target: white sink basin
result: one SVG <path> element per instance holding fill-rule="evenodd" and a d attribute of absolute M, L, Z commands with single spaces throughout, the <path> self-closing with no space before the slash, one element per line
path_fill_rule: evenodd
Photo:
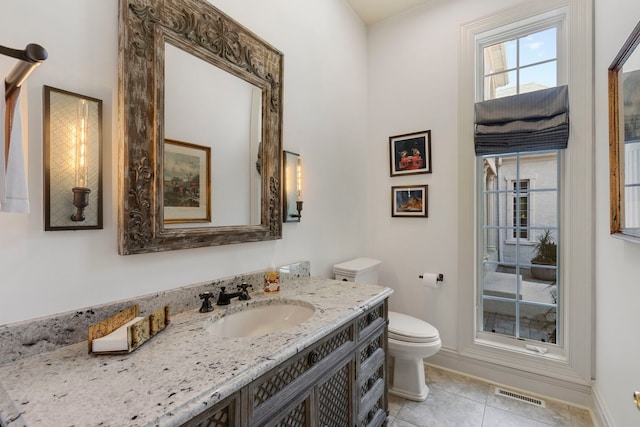
<path fill-rule="evenodd" d="M 315 307 L 311 304 L 301 300 L 264 300 L 231 307 L 205 321 L 204 329 L 215 336 L 226 337 L 243 337 L 260 336 L 289 329 L 309 319 L 315 313 Z"/>

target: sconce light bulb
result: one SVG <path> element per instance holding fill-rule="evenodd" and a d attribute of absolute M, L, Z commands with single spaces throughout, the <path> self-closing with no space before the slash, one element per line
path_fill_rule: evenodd
<path fill-rule="evenodd" d="M 297 200 L 300 201 L 302 200 L 302 175 L 301 160 L 299 157 L 297 160 L 296 174 L 297 192 Z"/>
<path fill-rule="evenodd" d="M 76 171 L 75 187 L 84 188 L 88 187 L 88 181 L 87 152 L 86 148 L 88 136 L 87 122 L 88 118 L 88 104 L 86 100 L 83 99 L 78 101 L 78 108 L 75 143 L 76 143 Z"/>

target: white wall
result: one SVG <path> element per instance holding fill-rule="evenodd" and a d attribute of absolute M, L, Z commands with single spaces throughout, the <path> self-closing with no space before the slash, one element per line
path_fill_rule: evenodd
<path fill-rule="evenodd" d="M 592 278 L 590 269 L 592 232 L 583 233 L 591 227 L 592 186 L 584 185 L 585 177 L 571 171 L 592 170 L 590 44 L 591 16 L 590 1 L 574 0 L 569 2 L 543 1 L 496 0 L 479 2 L 469 0 L 449 1 L 435 0 L 373 27 L 370 31 L 370 143 L 376 144 L 369 171 L 388 167 L 387 138 L 391 135 L 426 129 L 432 129 L 433 174 L 396 178 L 368 173 L 373 185 L 369 187 L 370 206 L 388 206 L 388 188 L 393 185 L 424 182 L 429 185 L 429 219 L 422 221 L 391 218 L 386 208 L 372 209 L 370 225 L 377 229 L 368 240 L 370 255 L 383 261 L 382 281 L 396 290 L 391 300 L 391 308 L 406 312 L 428 321 L 438 328 L 443 342 L 443 350 L 430 361 L 516 387 L 583 404 L 590 402 L 591 354 L 590 306 Z M 578 141 L 567 153 L 568 188 L 579 189 L 570 199 L 565 212 L 579 212 L 581 220 L 568 221 L 565 233 L 572 236 L 565 275 L 567 283 L 576 283 L 565 291 L 572 305 L 567 314 L 567 323 L 566 362 L 551 362 L 519 350 L 503 352 L 474 338 L 474 221 L 473 152 L 469 144 L 472 140 L 472 127 L 463 124 L 473 121 L 473 34 L 566 5 L 570 13 L 570 76 L 580 95 L 571 109 L 574 119 L 573 138 Z M 417 278 L 421 271 L 443 272 L 446 281 L 440 289 L 422 288 Z M 463 58 L 461 46 L 468 52 Z M 587 172 L 587 183 L 592 181 Z"/>
<path fill-rule="evenodd" d="M 391 299 L 391 308 L 424 319 L 438 328 L 445 348 L 457 348 L 458 312 L 457 287 L 458 238 L 457 165 L 458 61 L 461 25 L 517 3 L 513 0 L 459 1 L 434 0 L 374 26 L 369 31 L 369 158 L 367 195 L 369 200 L 367 255 L 382 260 L 380 282 L 393 288 L 395 292 Z M 432 173 L 389 178 L 389 147 L 388 136 L 431 129 Z M 428 218 L 392 218 L 390 204 L 391 185 L 428 184 Z M 420 287 L 418 275 L 425 272 L 444 273 L 445 281 L 440 289 Z"/>
<path fill-rule="evenodd" d="M 595 68 L 596 194 L 596 343 L 596 378 L 594 389 L 596 401 L 605 420 L 611 426 L 625 426 L 640 425 L 640 413 L 633 403 L 632 396 L 633 392 L 640 389 L 640 371 L 637 366 L 640 353 L 640 336 L 637 319 L 640 303 L 640 245 L 613 238 L 609 235 L 609 179 L 607 69 L 631 32 L 640 19 L 640 3 L 636 0 L 596 0 L 595 5 Z"/>
<path fill-rule="evenodd" d="M 279 264 L 305 259 L 310 260 L 315 275 L 329 276 L 334 263 L 363 252 L 364 165 L 360 158 L 365 151 L 367 62 L 365 27 L 343 0 L 304 2 L 292 0 L 215 0 L 215 5 L 284 53 L 284 123 L 283 148 L 300 153 L 304 164 L 304 205 L 302 223 L 283 224 L 283 240 L 120 257 L 117 253 L 117 162 L 118 156 L 117 125 L 117 1 L 62 0 L 51 2 L 36 0 L 9 0 L 3 2 L 0 18 L 0 44 L 21 49 L 29 43 L 38 43 L 46 48 L 50 56 L 31 76 L 24 87 L 23 100 L 27 105 L 29 190 L 31 195 L 31 213 L 27 215 L 0 213 L 0 324 L 39 316 L 265 268 L 271 260 Z M 104 230 L 43 232 L 42 113 L 42 88 L 44 84 L 102 99 L 104 115 Z M 7 76 L 16 60 L 0 56 L 0 76 Z"/>

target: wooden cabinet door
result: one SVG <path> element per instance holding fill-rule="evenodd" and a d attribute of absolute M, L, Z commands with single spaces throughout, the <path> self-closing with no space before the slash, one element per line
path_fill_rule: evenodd
<path fill-rule="evenodd" d="M 354 426 L 354 403 L 353 399 L 354 383 L 354 359 L 350 358 L 337 369 L 329 373 L 315 389 L 315 399 L 316 405 L 315 418 L 319 427 Z"/>

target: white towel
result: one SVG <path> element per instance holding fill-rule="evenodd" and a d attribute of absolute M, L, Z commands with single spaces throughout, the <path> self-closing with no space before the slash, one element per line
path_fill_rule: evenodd
<path fill-rule="evenodd" d="M 9 137 L 10 145 L 6 170 L 1 167 L 4 176 L 0 178 L 0 184 L 4 184 L 0 189 L 0 211 L 20 213 L 29 213 L 29 199 L 24 154 L 20 99 L 20 88 L 18 90 L 14 107 L 14 112 L 11 130 Z M 2 89 L 0 93 L 2 99 L 0 102 L 0 114 L 2 118 L 0 122 L 1 140 L 4 140 L 5 132 L 5 127 L 9 124 L 6 119 L 5 83 L 1 82 Z M 4 166 L 5 162 L 4 155 L 4 146 L 2 146 L 2 161 L 1 165 Z"/>

